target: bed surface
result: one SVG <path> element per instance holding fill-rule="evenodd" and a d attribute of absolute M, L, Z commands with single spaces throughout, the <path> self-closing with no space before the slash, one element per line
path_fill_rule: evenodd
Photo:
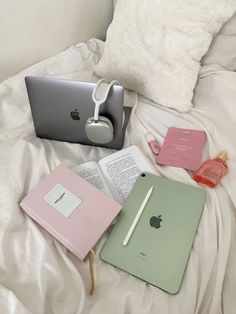
<path fill-rule="evenodd" d="M 91 39 L 87 43 L 76 45 L 55 56 L 40 62 L 4 82 L 0 86 L 0 232 L 0 278 L 0 305 L 1 313 L 41 313 L 122 314 L 148 314 L 157 313 L 184 314 L 199 313 L 203 314 L 234 313 L 236 306 L 235 294 L 236 284 L 235 221 L 236 191 L 236 160 L 235 137 L 236 115 L 235 107 L 236 89 L 235 56 L 230 63 L 228 57 L 226 66 L 224 62 L 216 63 L 216 50 L 210 52 L 215 59 L 205 58 L 195 91 L 193 111 L 184 114 L 162 107 L 134 93 L 126 91 L 125 98 L 126 105 L 134 106 L 126 134 L 124 147 L 136 144 L 141 148 L 152 165 L 154 160 L 144 136 L 146 130 L 151 131 L 161 144 L 169 126 L 196 128 L 205 130 L 207 134 L 203 160 L 214 156 L 221 150 L 226 150 L 229 155 L 229 172 L 216 189 L 206 188 L 208 193 L 207 200 L 200 224 L 195 239 L 180 292 L 176 295 L 171 295 L 101 261 L 97 253 L 98 286 L 94 296 L 88 296 L 90 283 L 88 262 L 81 262 L 43 229 L 23 213 L 18 204 L 30 189 L 61 162 L 70 167 L 89 160 L 99 160 L 115 150 L 38 139 L 35 135 L 23 77 L 27 75 L 49 76 L 95 82 L 98 78 L 93 74 L 93 66 L 100 58 L 104 44 L 101 40 Z M 196 185 L 189 172 L 184 169 L 155 165 L 156 173 L 191 185 Z M 95 248 L 98 253 L 106 237 L 106 234 Z"/>

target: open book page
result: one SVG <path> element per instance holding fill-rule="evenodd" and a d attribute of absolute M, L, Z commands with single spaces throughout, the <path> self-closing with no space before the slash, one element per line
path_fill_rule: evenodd
<path fill-rule="evenodd" d="M 115 153 L 108 156 L 99 161 L 98 163 L 107 182 L 109 186 L 112 186 L 112 191 L 116 199 L 122 204 L 125 202 L 139 174 L 143 171 L 153 173 L 153 168 L 149 164 L 142 152 L 138 147 L 134 145 Z M 113 189 L 116 192 L 114 194 Z"/>
<path fill-rule="evenodd" d="M 85 163 L 83 163 L 71 169 L 78 174 L 83 178 L 108 195 L 108 196 L 113 197 L 113 196 L 100 169 L 98 164 L 94 161 L 90 161 Z"/>

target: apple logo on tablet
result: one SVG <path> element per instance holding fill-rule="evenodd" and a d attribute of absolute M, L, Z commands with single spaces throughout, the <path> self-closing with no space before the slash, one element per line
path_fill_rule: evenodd
<path fill-rule="evenodd" d="M 70 115 L 73 120 L 78 120 L 76 121 L 80 120 L 80 116 L 78 111 L 77 110 L 76 108 L 75 110 L 70 113 Z"/>
<path fill-rule="evenodd" d="M 150 219 L 150 223 L 151 227 L 153 227 L 157 229 L 161 227 L 161 222 L 164 220 L 160 217 L 163 215 L 160 215 L 156 216 L 152 216 Z"/>

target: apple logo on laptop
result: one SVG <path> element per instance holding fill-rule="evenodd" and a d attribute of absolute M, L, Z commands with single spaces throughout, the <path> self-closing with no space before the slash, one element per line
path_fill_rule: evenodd
<path fill-rule="evenodd" d="M 78 111 L 77 110 L 76 108 L 75 110 L 70 113 L 71 118 L 74 120 L 80 120 L 80 116 Z"/>
<path fill-rule="evenodd" d="M 158 217 L 156 216 L 152 216 L 150 219 L 150 223 L 151 227 L 153 227 L 157 229 L 161 227 L 161 223 L 163 220 L 161 217 L 161 215 L 158 215 Z"/>

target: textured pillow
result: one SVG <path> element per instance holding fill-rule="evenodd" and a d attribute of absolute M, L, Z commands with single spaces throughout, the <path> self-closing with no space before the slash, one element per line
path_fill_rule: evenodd
<path fill-rule="evenodd" d="M 216 64 L 221 66 L 230 71 L 236 71 L 236 13 L 230 20 L 226 22 L 221 30 L 212 42 L 210 47 L 207 53 L 201 61 L 201 65 Z"/>
<path fill-rule="evenodd" d="M 184 112 L 190 110 L 192 106 L 193 91 L 197 80 L 201 59 L 207 51 L 214 35 L 219 31 L 225 21 L 229 19 L 236 10 L 236 0 L 132 0 L 118 0 L 113 20 L 107 32 L 107 37 L 103 56 L 95 68 L 96 74 L 109 80 L 117 79 L 127 88 L 135 91 L 159 104 Z"/>

